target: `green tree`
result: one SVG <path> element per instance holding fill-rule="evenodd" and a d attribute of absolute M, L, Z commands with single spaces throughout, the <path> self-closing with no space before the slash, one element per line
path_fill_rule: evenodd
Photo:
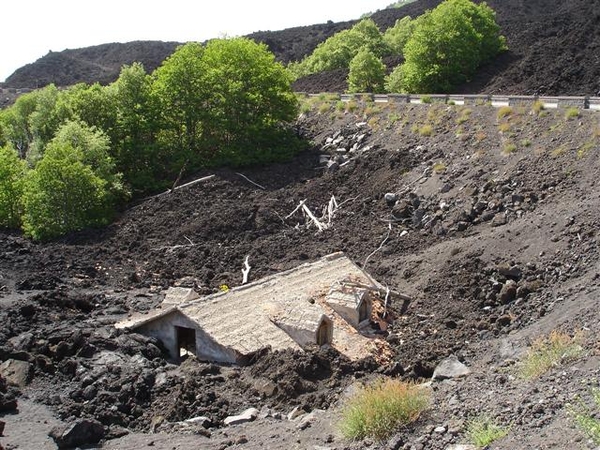
<path fill-rule="evenodd" d="M 381 59 L 373 54 L 368 48 L 363 48 L 352 60 L 349 65 L 348 88 L 348 92 L 353 93 L 363 92 L 380 93 L 384 91 L 385 73 L 386 68 Z"/>
<path fill-rule="evenodd" d="M 142 64 L 136 63 L 130 66 L 123 66 L 119 78 L 111 86 L 114 92 L 116 113 L 116 124 L 114 136 L 112 140 L 114 157 L 119 172 L 123 173 L 125 179 L 131 186 L 134 191 L 139 193 L 160 187 L 160 180 L 165 178 L 164 167 L 169 167 L 168 158 L 169 154 L 162 149 L 157 143 L 157 139 L 159 123 L 159 112 L 158 103 L 152 93 L 152 79 L 146 73 Z"/>
<path fill-rule="evenodd" d="M 404 48 L 409 39 L 414 31 L 415 21 L 413 21 L 409 15 L 396 21 L 394 26 L 387 29 L 383 35 L 383 40 L 393 55 L 404 56 Z"/>
<path fill-rule="evenodd" d="M 212 40 L 207 44 L 202 60 L 204 68 L 203 74 L 208 93 L 205 100 L 209 116 L 205 119 L 203 141 L 205 146 L 204 153 L 209 158 L 216 158 L 227 163 L 244 164 L 266 161 L 289 155 L 289 136 L 282 125 L 295 120 L 298 110 L 297 99 L 291 88 L 291 80 L 289 74 L 268 50 L 266 46 L 245 38 Z M 281 140 L 288 141 L 281 146 Z"/>
<path fill-rule="evenodd" d="M 362 20 L 349 29 L 338 32 L 317 46 L 313 53 L 300 62 L 289 66 L 290 71 L 297 77 L 304 76 L 315 73 L 336 69 L 348 68 L 350 62 L 355 55 L 359 52 L 361 48 L 366 47 L 377 56 L 381 57 L 389 53 L 389 49 L 385 43 L 381 33 L 374 21 L 369 18 Z"/>
<path fill-rule="evenodd" d="M 9 145 L 0 148 L 0 227 L 15 228 L 19 227 L 21 221 L 23 184 L 26 168 L 26 163 L 20 158 L 15 150 Z"/>
<path fill-rule="evenodd" d="M 270 160 L 283 156 L 280 150 L 285 147 L 274 142 L 289 137 L 281 125 L 297 117 L 297 100 L 291 89 L 291 79 L 283 66 L 275 61 L 273 54 L 268 51 L 266 46 L 245 38 L 212 40 L 204 47 L 196 43 L 187 44 L 179 48 L 154 74 L 153 92 L 159 102 L 164 128 L 158 136 L 158 141 L 172 151 L 172 160 L 177 162 L 176 167 L 190 170 L 215 162 L 239 164 Z"/>
<path fill-rule="evenodd" d="M 118 177 L 112 171 L 112 161 L 106 150 L 107 139 L 103 138 L 102 133 L 86 127 L 81 123 L 69 122 L 60 129 L 56 136 L 47 146 L 43 158 L 39 161 L 34 170 L 29 171 L 25 178 L 23 200 L 23 228 L 26 234 L 36 239 L 48 239 L 88 227 L 104 225 L 111 219 L 114 211 Z"/>
<path fill-rule="evenodd" d="M 210 113 L 206 101 L 210 94 L 206 81 L 206 68 L 203 62 L 204 47 L 200 43 L 190 42 L 178 48 L 153 74 L 154 80 L 152 85 L 153 93 L 157 99 L 161 113 L 161 133 L 157 136 L 160 144 L 172 153 L 172 169 L 179 171 L 189 164 L 194 165 L 201 149 L 203 125 Z"/>
<path fill-rule="evenodd" d="M 448 92 L 455 86 L 469 80 L 479 66 L 489 60 L 505 47 L 504 38 L 499 35 L 499 27 L 496 23 L 494 11 L 484 3 L 476 5 L 469 0 L 445 0 L 439 6 L 416 19 L 414 30 L 404 49 L 405 63 L 394 70 L 388 81 L 388 90 L 418 93 Z"/>

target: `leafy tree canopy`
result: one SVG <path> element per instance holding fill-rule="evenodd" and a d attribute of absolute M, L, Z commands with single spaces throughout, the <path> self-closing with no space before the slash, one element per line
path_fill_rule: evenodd
<path fill-rule="evenodd" d="M 21 220 L 23 180 L 26 170 L 26 163 L 20 158 L 15 150 L 10 145 L 6 145 L 0 148 L 0 227 L 12 228 L 16 228 L 20 225 Z"/>
<path fill-rule="evenodd" d="M 374 21 L 370 17 L 362 20 L 349 29 L 338 32 L 317 46 L 313 53 L 300 62 L 289 66 L 293 74 L 298 77 L 329 70 L 344 68 L 348 68 L 350 62 L 355 55 L 364 47 L 368 48 L 373 54 L 380 57 L 389 53 L 389 49 L 384 41 L 381 33 Z"/>
<path fill-rule="evenodd" d="M 352 60 L 349 65 L 348 88 L 348 92 L 353 93 L 363 92 L 380 93 L 384 91 L 385 73 L 385 66 L 380 58 L 376 56 L 367 48 L 363 48 L 359 52 Z"/>
<path fill-rule="evenodd" d="M 415 93 L 448 92 L 456 85 L 468 81 L 478 67 L 489 60 L 505 48 L 505 40 L 499 33 L 499 26 L 495 23 L 495 12 L 484 3 L 477 5 L 469 0 L 446 0 L 437 7 L 416 19 L 412 35 L 404 47 L 405 63 L 395 69 L 388 81 L 387 90 L 395 92 L 411 92 Z"/>

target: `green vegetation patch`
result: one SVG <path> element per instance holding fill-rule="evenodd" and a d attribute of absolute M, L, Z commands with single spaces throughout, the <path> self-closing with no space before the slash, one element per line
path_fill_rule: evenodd
<path fill-rule="evenodd" d="M 510 429 L 511 428 L 498 425 L 493 419 L 488 416 L 481 416 L 470 420 L 467 424 L 467 436 L 470 442 L 474 445 L 481 448 L 487 447 L 489 445 L 493 442 L 505 436 L 509 433 Z"/>
<path fill-rule="evenodd" d="M 519 365 L 519 375 L 525 379 L 533 379 L 540 376 L 552 368 L 579 357 L 582 353 L 583 349 L 580 343 L 580 336 L 577 335 L 573 337 L 565 333 L 557 331 L 553 331 L 547 337 L 541 338 L 533 342 L 526 355 Z"/>
<path fill-rule="evenodd" d="M 430 393 L 424 388 L 414 384 L 392 379 L 380 379 L 369 385 L 362 387 L 347 403 L 343 411 L 343 416 L 340 426 L 343 435 L 347 438 L 356 440 L 370 437 L 381 440 L 393 434 L 398 427 L 411 423 L 417 420 L 423 411 L 427 409 L 430 403 Z"/>

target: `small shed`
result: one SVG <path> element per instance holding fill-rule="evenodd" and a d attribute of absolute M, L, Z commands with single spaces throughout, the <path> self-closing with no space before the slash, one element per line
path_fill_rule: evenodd
<path fill-rule="evenodd" d="M 342 253 L 335 253 L 317 260 L 236 288 L 193 300 L 193 292 L 170 291 L 170 300 L 164 302 L 161 308 L 146 315 L 135 317 L 117 324 L 117 328 L 134 331 L 160 339 L 174 360 L 188 353 L 196 355 L 199 359 L 227 363 L 244 364 L 256 354 L 265 350 L 300 349 L 310 346 L 331 344 L 333 335 L 333 320 L 327 314 L 325 304 L 355 327 L 370 317 L 370 293 L 384 288 Z"/>

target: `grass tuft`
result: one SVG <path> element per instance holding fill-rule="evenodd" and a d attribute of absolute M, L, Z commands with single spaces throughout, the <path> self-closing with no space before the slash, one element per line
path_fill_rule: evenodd
<path fill-rule="evenodd" d="M 486 447 L 494 441 L 507 435 L 510 431 L 509 427 L 504 427 L 497 424 L 488 416 L 482 416 L 470 420 L 467 424 L 467 435 L 470 442 L 477 447 Z"/>
<path fill-rule="evenodd" d="M 579 117 L 580 113 L 579 109 L 575 107 L 571 107 L 567 109 L 565 113 L 565 118 L 568 120 L 578 117 Z"/>
<path fill-rule="evenodd" d="M 382 440 L 394 433 L 399 426 L 408 424 L 417 420 L 423 411 L 428 408 L 430 400 L 429 392 L 425 389 L 414 384 L 392 379 L 382 379 L 362 388 L 349 400 L 344 409 L 340 427 L 344 436 L 349 439 L 357 440 L 369 437 Z"/>
<path fill-rule="evenodd" d="M 513 111 L 512 107 L 508 106 L 502 106 L 504 107 L 500 107 L 497 113 L 497 118 L 500 119 L 510 116 L 513 112 Z"/>
<path fill-rule="evenodd" d="M 600 445 L 600 419 L 593 416 L 597 415 L 582 401 L 579 401 L 577 406 L 571 406 L 567 409 L 574 419 L 576 424 L 596 445 Z M 594 402 L 597 407 L 600 407 L 600 389 L 597 388 L 592 390 L 592 394 Z"/>
<path fill-rule="evenodd" d="M 437 162 L 439 163 L 435 163 L 432 168 L 434 172 L 434 173 L 439 174 L 443 173 L 447 170 L 447 166 L 442 162 Z"/>
<path fill-rule="evenodd" d="M 425 124 L 420 127 L 419 126 L 418 133 L 422 136 L 431 136 L 433 133 L 433 129 L 432 125 L 429 124 Z"/>
<path fill-rule="evenodd" d="M 583 350 L 581 345 L 579 336 L 572 337 L 565 333 L 557 331 L 553 331 L 546 337 L 534 341 L 524 359 L 520 362 L 519 375 L 525 379 L 533 379 L 540 376 L 552 368 L 570 360 L 575 359 L 580 356 Z"/>
<path fill-rule="evenodd" d="M 508 142 L 508 143 L 505 144 L 503 148 L 503 154 L 508 155 L 513 153 L 517 150 L 517 146 L 513 143 Z"/>
<path fill-rule="evenodd" d="M 498 124 L 498 128 L 499 132 L 504 133 L 510 131 L 511 127 L 510 123 L 506 122 L 504 122 L 499 125 Z"/>
<path fill-rule="evenodd" d="M 533 104 L 532 107 L 532 111 L 537 115 L 539 115 L 545 108 L 544 104 L 540 100 L 536 100 Z"/>

